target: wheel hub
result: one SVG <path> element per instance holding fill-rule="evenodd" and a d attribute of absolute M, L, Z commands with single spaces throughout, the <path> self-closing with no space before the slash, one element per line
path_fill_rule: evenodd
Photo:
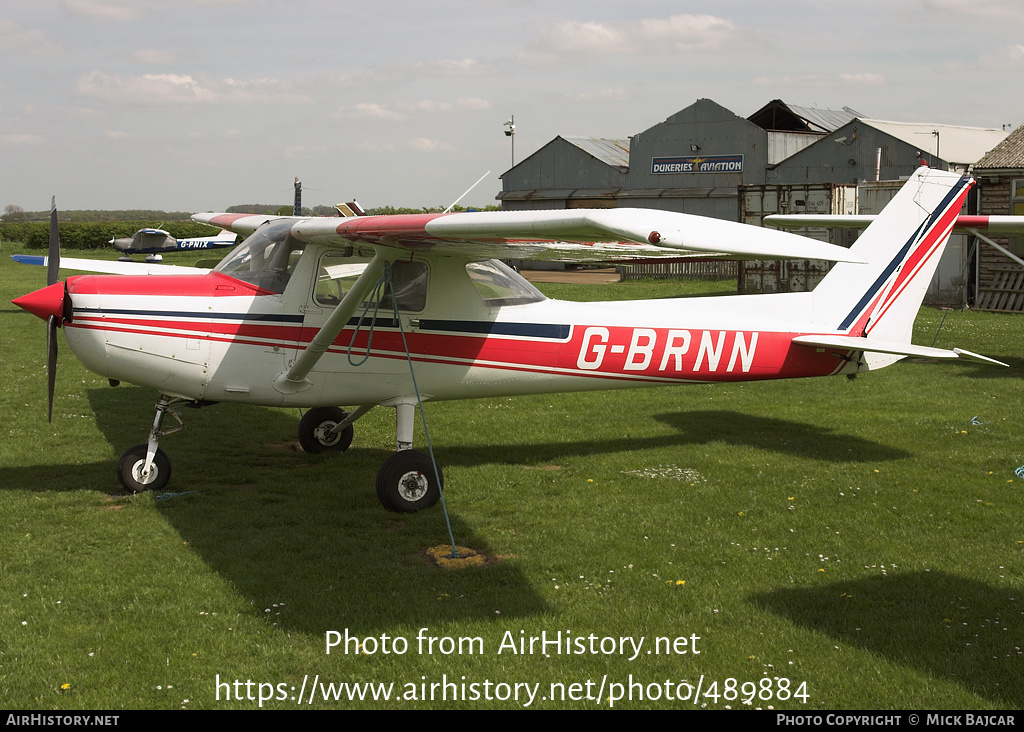
<path fill-rule="evenodd" d="M 414 502 L 419 500 L 427 493 L 429 486 L 427 479 L 424 474 L 418 471 L 408 471 L 399 479 L 398 492 L 405 501 Z"/>
<path fill-rule="evenodd" d="M 336 426 L 337 422 L 324 422 L 314 430 L 315 438 L 323 445 L 329 447 L 339 442 L 341 438 L 341 432 L 336 432 L 332 434 L 331 430 Z"/>
<path fill-rule="evenodd" d="M 146 461 L 144 459 L 136 462 L 132 469 L 133 478 L 141 485 L 148 485 L 154 482 L 158 476 L 159 471 L 155 462 L 151 465 L 148 471 L 144 470 Z"/>

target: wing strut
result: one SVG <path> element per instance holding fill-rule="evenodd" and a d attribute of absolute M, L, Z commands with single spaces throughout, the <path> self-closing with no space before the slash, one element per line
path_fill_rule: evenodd
<path fill-rule="evenodd" d="M 1012 260 L 1024 267 L 1024 261 L 1013 253 L 986 236 L 982 234 L 975 227 L 967 230 L 979 239 L 993 247 Z"/>
<path fill-rule="evenodd" d="M 280 373 L 273 381 L 274 388 L 284 394 L 298 393 L 307 389 L 313 384 L 306 377 L 347 324 L 357 308 L 365 299 L 381 276 L 385 259 L 377 249 L 374 257 L 363 271 L 307 347 L 292 364 L 288 371 Z"/>

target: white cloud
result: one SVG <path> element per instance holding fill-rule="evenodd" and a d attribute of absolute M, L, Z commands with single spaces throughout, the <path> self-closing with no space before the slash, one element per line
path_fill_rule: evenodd
<path fill-rule="evenodd" d="M 628 41 L 622 30 L 606 24 L 593 22 L 584 23 L 570 21 L 558 24 L 541 35 L 538 43 L 548 51 L 559 54 L 592 53 L 599 53 L 611 51 L 628 51 Z"/>
<path fill-rule="evenodd" d="M 135 61 L 143 64 L 152 65 L 168 65 L 174 62 L 177 58 L 176 54 L 168 50 L 155 48 L 148 48 L 135 51 L 131 54 L 131 58 Z"/>
<path fill-rule="evenodd" d="M 24 134 L 12 133 L 0 135 L 0 143 L 11 146 L 16 146 L 42 144 L 45 142 L 43 138 L 30 134 Z"/>
<path fill-rule="evenodd" d="M 360 143 L 357 147 L 359 150 L 372 153 L 390 153 L 396 151 L 396 146 L 390 143 L 376 143 L 365 141 Z"/>
<path fill-rule="evenodd" d="M 985 0 L 981 3 L 976 0 L 925 0 L 925 13 L 938 13 L 959 14 L 981 19 L 1024 22 L 1024 5 L 1018 0 Z"/>
<path fill-rule="evenodd" d="M 886 84 L 885 76 L 867 72 L 854 74 L 816 75 L 769 77 L 756 77 L 753 81 L 756 85 L 771 87 L 826 87 L 830 88 L 844 86 L 876 86 Z"/>
<path fill-rule="evenodd" d="M 223 85 L 214 81 L 208 82 L 218 95 L 218 101 L 230 103 L 259 104 L 271 104 L 277 106 L 290 106 L 308 104 L 314 102 L 314 97 L 307 93 L 296 91 L 296 85 L 288 81 L 283 81 L 272 78 L 262 78 L 245 81 L 228 78 L 223 80 Z"/>
<path fill-rule="evenodd" d="M 128 22 L 136 20 L 142 17 L 146 9 L 143 3 L 126 0 L 63 0 L 62 6 L 71 14 L 89 19 L 107 22 Z"/>
<path fill-rule="evenodd" d="M 149 74 L 127 77 L 95 71 L 77 81 L 76 90 L 79 95 L 122 104 L 175 105 L 219 103 L 293 105 L 310 103 L 311 97 L 300 92 L 295 92 L 290 84 L 267 78 L 245 81 L 232 79 L 216 80 L 177 74 Z"/>
<path fill-rule="evenodd" d="M 738 35 L 738 28 L 730 21 L 707 14 L 703 15 L 673 15 L 666 21 L 662 19 L 643 19 L 639 24 L 638 42 L 645 45 L 652 41 L 659 44 L 671 45 L 675 50 L 686 51 L 700 50 L 705 51 L 719 49 Z"/>
<path fill-rule="evenodd" d="M 408 106 L 409 109 L 416 112 L 440 112 L 444 113 L 451 112 L 452 108 L 451 104 L 444 102 L 440 102 L 433 100 L 419 100 L 421 101 L 410 103 Z"/>
<path fill-rule="evenodd" d="M 471 58 L 464 58 L 460 59 L 445 59 L 434 61 L 418 63 L 414 65 L 415 70 L 422 75 L 441 76 L 445 77 L 452 76 L 475 76 L 490 73 L 492 69 Z"/>
<path fill-rule="evenodd" d="M 87 96 L 115 102 L 125 102 L 132 101 L 147 104 L 185 104 L 216 101 L 217 95 L 212 90 L 206 87 L 189 75 L 161 74 L 148 74 L 140 76 L 123 78 L 119 75 L 94 71 L 78 81 L 77 88 L 78 93 Z"/>
<path fill-rule="evenodd" d="M 445 59 L 407 63 L 400 62 L 375 67 L 362 80 L 376 85 L 400 82 L 407 82 L 412 79 L 421 78 L 441 78 L 479 76 L 493 73 L 494 69 L 471 58 Z"/>
<path fill-rule="evenodd" d="M 731 21 L 710 15 L 694 15 L 682 14 L 664 18 L 651 18 L 638 21 L 618 23 L 578 22 L 572 21 L 560 23 L 545 31 L 536 40 L 534 45 L 546 52 L 560 56 L 614 53 L 639 54 L 668 49 L 679 51 L 708 51 L 717 50 L 739 36 L 739 30 Z"/>
<path fill-rule="evenodd" d="M 1015 44 L 996 49 L 995 52 L 983 55 L 979 60 L 979 64 L 985 68 L 997 70 L 1010 70 L 1024 66 L 1024 44 Z"/>
<path fill-rule="evenodd" d="M 401 119 L 402 115 L 388 108 L 388 106 L 376 103 L 358 103 L 351 107 L 346 107 L 339 111 L 337 116 L 345 118 L 366 119 L 393 120 Z"/>
<path fill-rule="evenodd" d="M 343 108 L 336 114 L 340 117 L 350 119 L 364 119 L 397 120 L 407 119 L 425 114 L 448 114 L 458 110 L 467 111 L 485 111 L 491 109 L 491 105 L 488 101 L 479 98 L 463 97 L 453 103 L 429 99 L 409 102 L 401 102 L 397 105 L 397 109 L 392 109 L 389 105 L 376 103 L 358 103 L 350 107 Z"/>
<path fill-rule="evenodd" d="M 617 102 L 624 101 L 630 98 L 629 90 L 626 87 L 620 86 L 606 88 L 593 92 L 579 92 L 568 95 L 568 98 L 575 101 L 594 102 Z"/>
<path fill-rule="evenodd" d="M 63 48 L 57 44 L 47 39 L 46 35 L 38 30 L 23 29 L 17 22 L 0 19 L 0 52 L 10 52 L 23 53 L 35 56 L 57 56 L 63 54 Z"/>
<path fill-rule="evenodd" d="M 454 149 L 451 144 L 428 138 L 420 137 L 406 141 L 406 146 L 415 151 L 425 153 L 444 152 L 448 152 Z"/>
<path fill-rule="evenodd" d="M 457 100 L 457 105 L 459 109 L 471 111 L 487 111 L 493 108 L 492 107 L 491 103 L 485 99 L 469 97 L 462 97 Z"/>

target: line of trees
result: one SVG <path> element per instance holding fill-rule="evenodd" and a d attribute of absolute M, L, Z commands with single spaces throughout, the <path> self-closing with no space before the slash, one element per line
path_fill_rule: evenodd
<path fill-rule="evenodd" d="M 179 212 L 130 210 L 126 211 L 58 211 L 61 246 L 73 249 L 100 249 L 108 247 L 112 238 L 129 237 L 141 228 L 159 228 L 167 231 L 176 238 L 210 236 L 219 229 L 191 221 L 191 213 Z M 49 212 L 27 212 L 15 205 L 8 205 L 0 219 L 0 241 L 20 242 L 32 249 L 46 249 L 48 245 Z M 289 206 L 250 204 L 229 207 L 225 212 L 277 215 L 291 215 L 293 209 Z M 383 206 L 366 211 L 371 215 L 387 215 L 437 213 L 444 210 L 443 206 L 415 208 Z M 303 209 L 303 216 L 337 216 L 337 211 L 329 205 Z M 456 206 L 453 211 L 480 210 L 499 210 L 499 206 L 490 206 L 480 209 L 472 209 Z"/>
<path fill-rule="evenodd" d="M 103 249 L 111 246 L 110 239 L 129 237 L 141 228 L 161 228 L 176 238 L 185 238 L 211 236 L 220 229 L 192 221 L 136 220 L 132 221 L 73 222 L 59 221 L 61 247 L 71 249 Z M 23 243 L 29 249 L 47 249 L 49 238 L 49 221 L 28 221 L 21 223 L 0 222 L 0 240 Z"/>
<path fill-rule="evenodd" d="M 170 212 L 158 210 L 58 210 L 58 216 L 61 221 L 76 222 L 113 222 L 120 221 L 153 220 L 166 222 L 175 221 L 189 221 L 193 212 Z M 50 211 L 27 211 L 16 205 L 7 205 L 0 217 L 0 223 L 49 222 Z"/>
<path fill-rule="evenodd" d="M 130 221 L 189 222 L 192 212 L 151 210 L 59 210 L 58 215 L 61 222 L 121 222 Z M 1 224 L 13 224 L 49 221 L 50 211 L 26 211 L 21 207 L 13 204 L 6 206 L 0 220 Z M 275 215 L 292 215 L 292 205 L 266 204 L 243 204 L 230 206 L 224 210 L 228 213 L 245 213 Z M 399 207 L 387 205 L 366 210 L 369 215 L 382 215 L 436 213 L 445 210 L 446 206 L 418 207 Z M 337 216 L 337 211 L 333 206 L 319 205 L 311 208 L 305 206 L 302 210 L 303 216 Z M 484 207 L 471 207 L 455 206 L 452 211 L 480 210 L 485 211 L 500 210 L 500 206 L 491 205 Z"/>

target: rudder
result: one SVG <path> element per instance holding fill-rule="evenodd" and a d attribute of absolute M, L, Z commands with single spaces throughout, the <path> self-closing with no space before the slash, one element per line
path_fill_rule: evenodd
<path fill-rule="evenodd" d="M 851 248 L 868 261 L 867 265 L 840 263 L 835 265 L 814 291 L 814 320 L 826 328 L 846 334 L 909 343 L 915 318 L 973 180 L 967 176 L 920 167 Z"/>

